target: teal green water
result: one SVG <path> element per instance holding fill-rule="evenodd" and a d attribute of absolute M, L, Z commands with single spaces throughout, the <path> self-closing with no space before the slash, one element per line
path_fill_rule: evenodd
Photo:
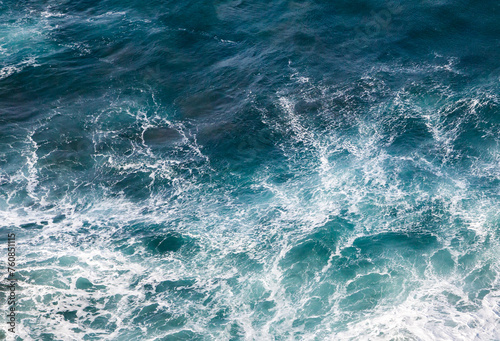
<path fill-rule="evenodd" d="M 17 340 L 498 340 L 500 309 L 499 217 L 500 205 L 500 82 L 500 5 L 492 1 L 247 1 L 4 1 L 0 5 L 0 238 L 7 246 L 7 232 L 17 233 L 18 319 Z M 4 271 L 0 296 L 5 311 L 6 275 Z M 5 314 L 0 315 L 5 337 Z"/>

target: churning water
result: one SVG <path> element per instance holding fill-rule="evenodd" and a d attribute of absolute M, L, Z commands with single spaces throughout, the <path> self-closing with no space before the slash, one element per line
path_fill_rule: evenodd
<path fill-rule="evenodd" d="M 5 251 L 9 231 L 17 235 L 18 317 L 17 340 L 500 340 L 500 5 L 499 1 L 362 0 L 256 1 L 61 0 L 27 1 L 1 0 L 0 5 L 0 198 L 1 240 Z M 8 336 L 4 304 L 1 316 L 2 338 Z M 2 286 L 2 304 L 8 290 Z"/>

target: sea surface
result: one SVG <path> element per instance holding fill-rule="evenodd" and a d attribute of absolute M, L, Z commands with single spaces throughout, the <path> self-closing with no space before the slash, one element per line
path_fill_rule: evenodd
<path fill-rule="evenodd" d="M 500 340 L 500 3 L 496 0 L 341 0 L 329 1 L 163 0 L 0 0 L 0 239 L 2 252 L 0 337 L 15 340 L 117 340 L 121 341 L 226 340 Z M 7 233 L 16 233 L 17 321 L 15 337 L 6 329 Z"/>

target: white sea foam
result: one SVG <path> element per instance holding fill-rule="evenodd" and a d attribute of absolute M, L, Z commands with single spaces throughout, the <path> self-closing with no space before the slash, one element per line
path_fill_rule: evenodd
<path fill-rule="evenodd" d="M 103 161 L 96 166 L 98 174 L 118 173 L 117 180 L 141 170 L 150 174 L 149 197 L 136 201 L 101 184 L 89 192 L 69 191 L 58 201 L 42 203 L 47 190 L 40 175 L 38 148 L 34 130 L 28 133 L 23 147 L 24 167 L 10 178 L 19 190 L 25 188 L 37 205 L 0 212 L 6 227 L 45 222 L 42 234 L 24 227 L 19 247 L 31 251 L 18 256 L 23 273 L 22 302 L 28 316 L 20 325 L 19 336 L 28 340 L 47 332 L 65 340 L 79 340 L 83 336 L 75 327 L 87 334 L 97 333 L 102 340 L 115 340 L 133 335 L 149 341 L 175 331 L 163 332 L 151 324 L 134 322 L 143 308 L 157 304 L 155 313 L 187 319 L 181 328 L 220 339 L 229 339 L 229 325 L 238 323 L 246 340 L 271 340 L 279 336 L 292 340 L 381 340 L 401 338 L 420 340 L 449 340 L 495 339 L 499 314 L 498 244 L 494 239 L 498 221 L 498 199 L 485 197 L 471 185 L 472 177 L 497 177 L 498 150 L 489 149 L 490 159 L 478 160 L 469 174 L 455 174 L 451 157 L 437 162 L 421 151 L 398 155 L 388 148 L 398 137 L 390 125 L 399 122 L 384 118 L 383 108 L 394 104 L 374 105 L 366 115 L 356 113 L 335 127 L 322 130 L 296 110 L 296 104 L 315 91 L 325 96 L 322 117 L 330 120 L 329 111 L 342 116 L 328 100 L 350 98 L 352 88 L 316 90 L 313 82 L 298 74 L 294 78 L 303 88 L 296 93 L 278 92 L 279 118 L 274 120 L 262 109 L 262 121 L 274 132 L 285 135 L 279 146 L 287 170 L 295 176 L 283 182 L 273 181 L 277 170 L 266 164 L 252 175 L 250 189 L 257 193 L 270 194 L 260 202 L 243 203 L 238 196 L 239 184 L 200 182 L 195 175 L 179 175 L 178 166 L 199 167 L 198 172 L 212 175 L 208 157 L 196 140 L 196 130 L 176 122 L 158 107 L 148 111 L 130 101 L 116 103 L 90 117 L 93 157 Z M 392 96 L 393 103 L 411 108 L 402 119 L 416 119 L 428 130 L 433 150 L 453 155 L 465 117 L 457 117 L 449 126 L 442 121 L 458 106 L 472 114 L 482 104 L 475 96 L 458 103 L 447 102 L 436 108 L 421 108 L 406 99 L 409 95 L 403 89 Z M 405 236 L 414 233 L 436 237 L 436 245 L 407 258 L 399 251 L 383 250 L 374 255 L 356 246 L 364 238 L 374 238 L 390 233 Z M 351 224 L 350 228 L 334 225 L 339 231 L 338 241 L 327 247 L 323 258 L 307 250 L 289 265 L 283 265 L 293 254 L 294 247 L 311 240 L 313 235 L 338 216 Z M 160 155 L 145 141 L 146 130 L 159 127 L 174 129 L 181 135 L 178 144 L 182 157 L 177 154 Z M 371 275 L 379 279 L 376 303 L 359 313 L 345 307 L 349 295 L 364 295 L 362 281 Z M 185 240 L 185 250 L 161 253 L 150 249 L 148 239 L 176 232 Z M 450 274 L 441 274 L 431 259 L 441 250 L 450 250 Z M 373 88 L 388 89 L 367 76 L 363 95 L 368 101 Z M 118 151 L 125 132 L 129 132 L 131 153 L 129 157 Z M 225 311 L 227 326 L 208 328 L 220 311 Z M 354 273 L 344 278 L 336 264 L 343 256 L 346 260 L 345 270 Z M 88 289 L 76 289 L 77 279 L 87 278 L 94 286 Z M 426 186 L 412 176 L 416 171 L 434 180 Z M 118 116 L 129 122 L 121 128 L 107 122 Z M 112 333 L 98 324 L 101 319 L 117 325 Z M 165 197 L 163 183 L 173 187 L 172 194 Z M 352 136 L 337 128 L 353 125 Z M 243 265 L 234 259 L 239 255 L 247 258 Z M 62 313 L 75 311 L 73 318 L 65 318 Z M 357 249 L 350 260 L 343 254 Z M 480 284 L 480 271 L 488 280 Z M 247 270 L 253 265 L 262 270 Z"/>

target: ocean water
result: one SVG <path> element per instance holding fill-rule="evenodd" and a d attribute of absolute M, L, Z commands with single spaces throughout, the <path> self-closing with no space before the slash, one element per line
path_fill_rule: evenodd
<path fill-rule="evenodd" d="M 0 6 L 0 235 L 2 254 L 0 339 L 33 340 L 500 340 L 500 3 L 496 1 L 406 0 L 265 1 L 227 0 L 200 1 L 76 0 L 1 1 Z M 6 331 L 6 249 L 8 232 L 17 234 L 17 333 Z"/>

